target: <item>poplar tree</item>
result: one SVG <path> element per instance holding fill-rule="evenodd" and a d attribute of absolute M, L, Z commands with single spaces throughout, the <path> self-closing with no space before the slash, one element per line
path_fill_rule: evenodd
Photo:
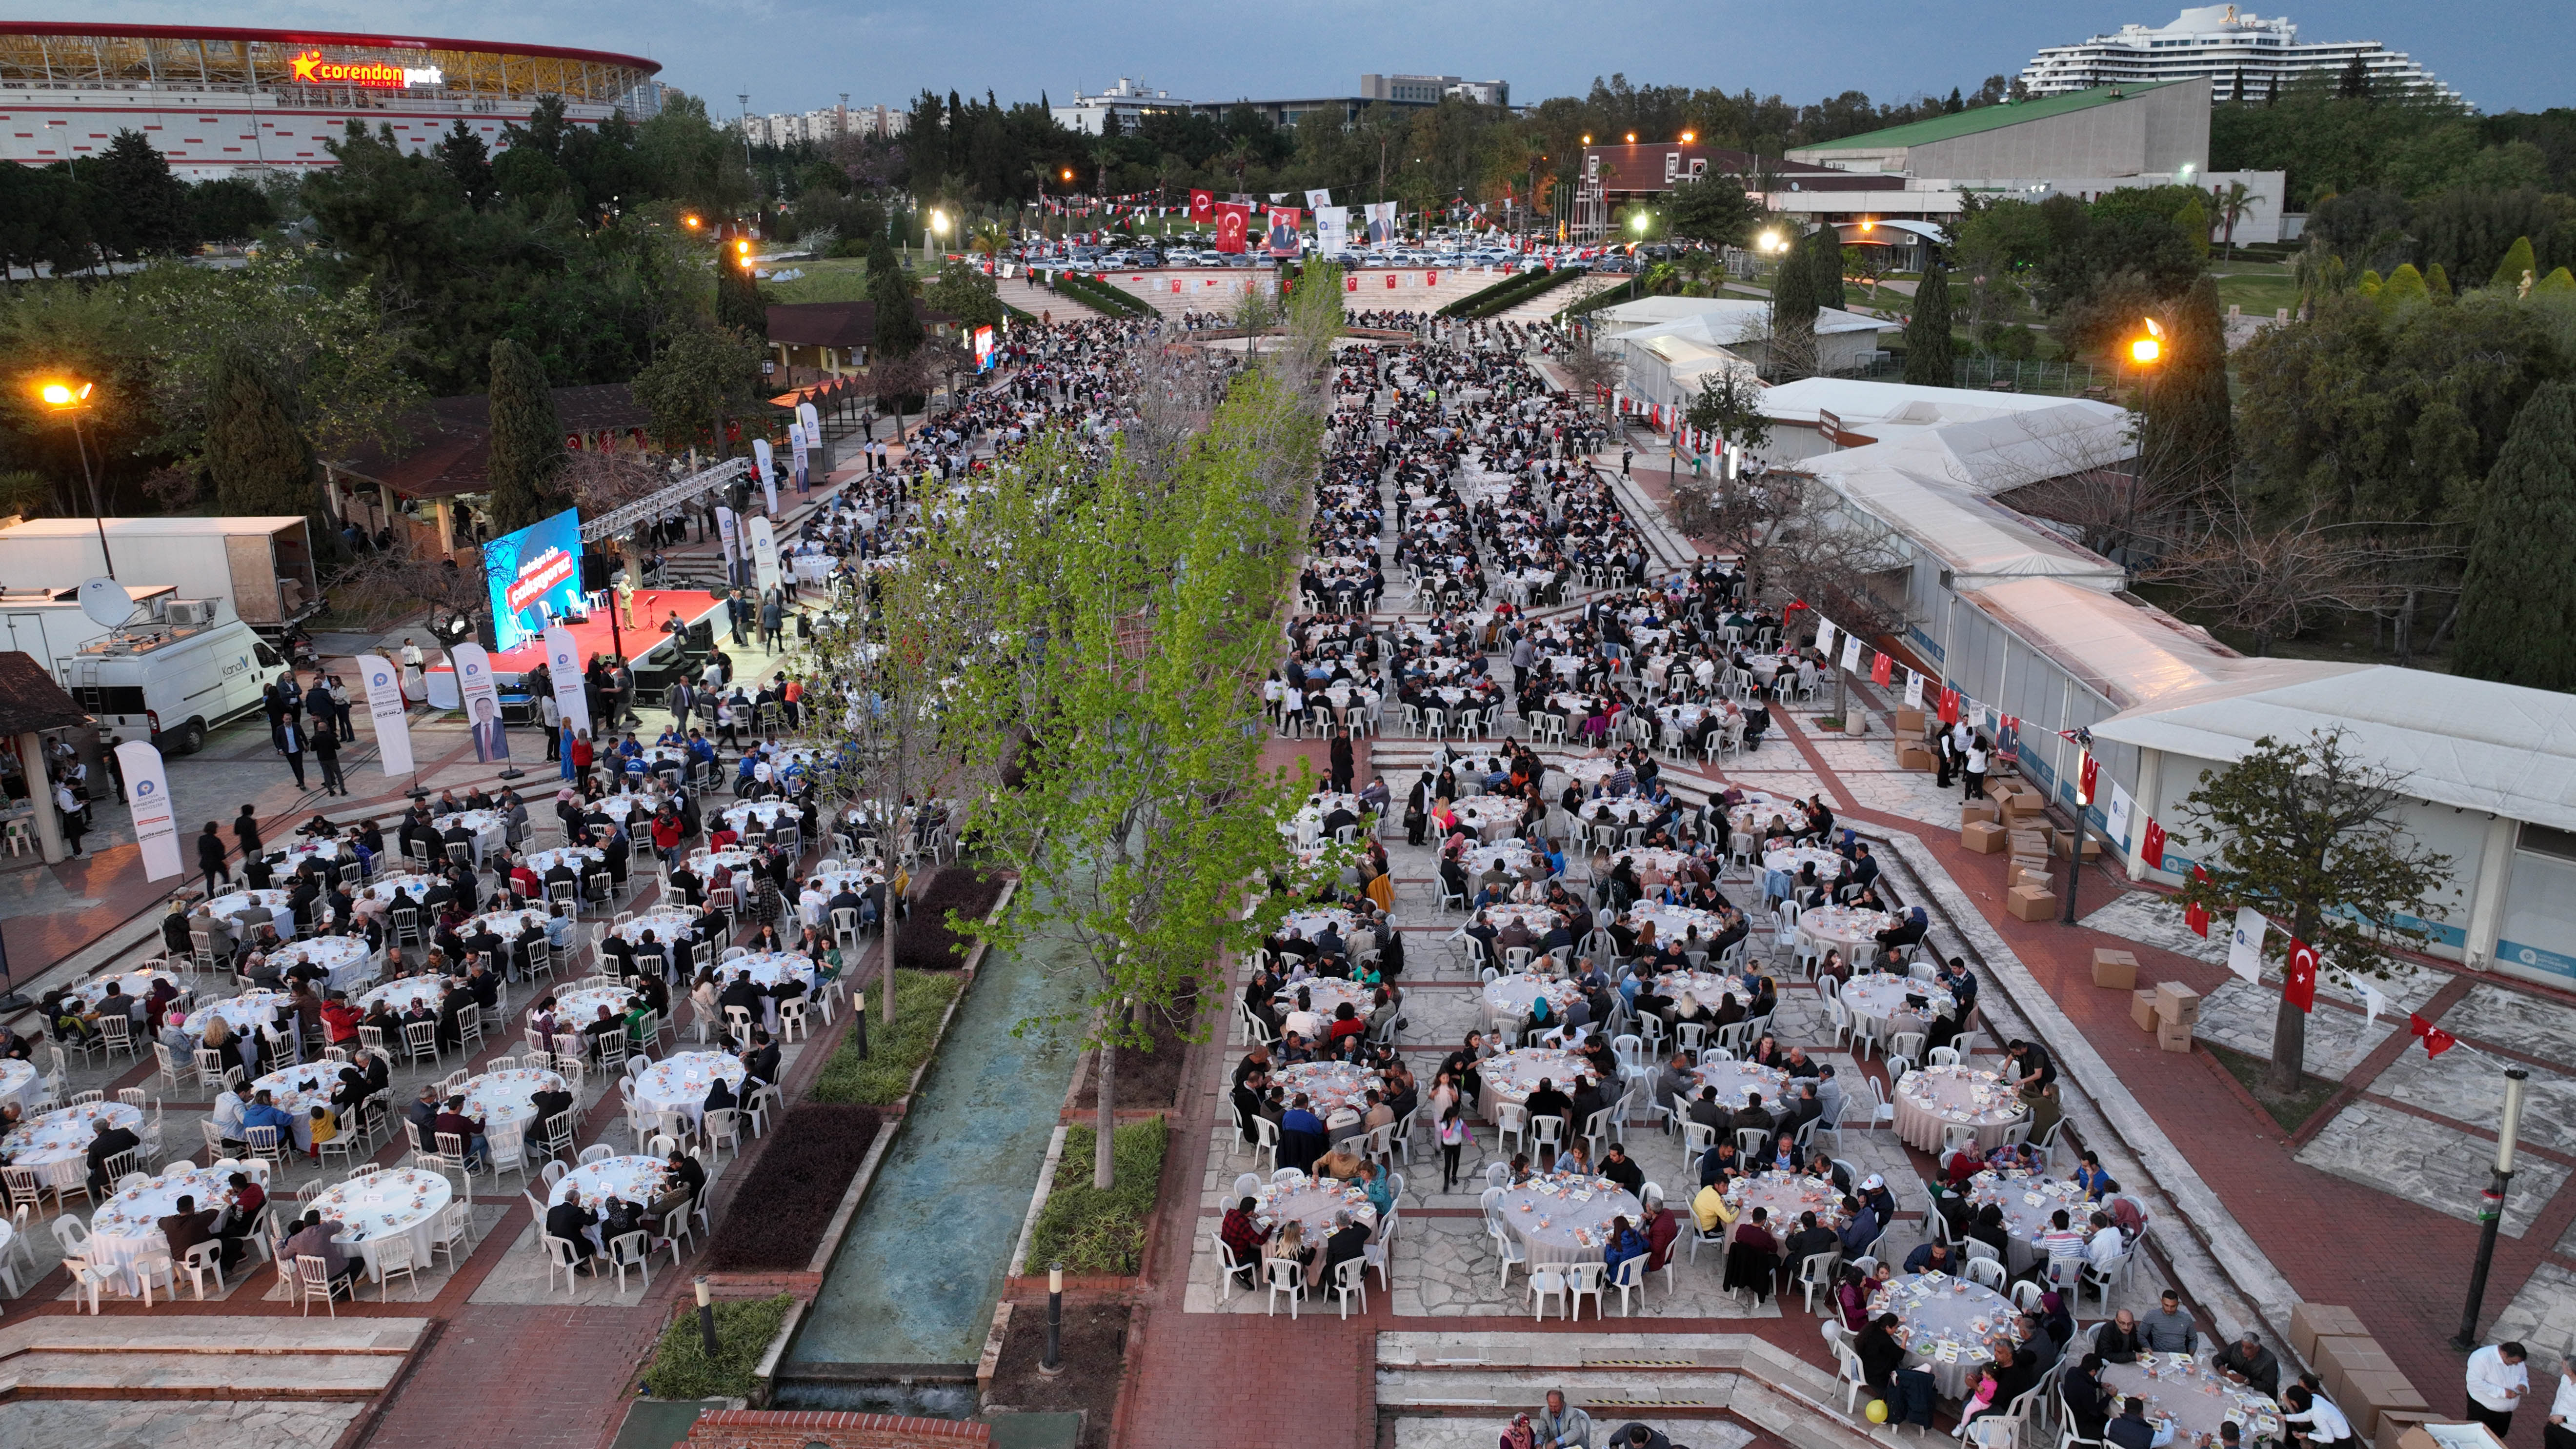
<path fill-rule="evenodd" d="M 2540 386 L 2518 412 L 2488 480 L 2464 576 L 2453 665 L 2456 674 L 2551 690 L 2576 690 L 2576 573 L 2566 558 L 2565 542 L 2576 535 L 2576 395 L 2565 382 Z"/>
<path fill-rule="evenodd" d="M 253 516 L 298 514 L 316 520 L 314 535 L 317 539 L 332 531 L 320 527 L 321 502 L 315 453 L 296 422 L 293 398 L 247 349 L 233 348 L 221 355 L 212 373 L 203 450 L 204 469 L 214 483 L 216 500 L 223 514 Z"/>
<path fill-rule="evenodd" d="M 2148 381 L 2140 424 L 2141 466 L 2153 497 L 2178 500 L 2225 479 L 2232 468 L 2234 445 L 2224 334 L 2215 279 L 2205 274 L 2197 280 L 2173 314 L 2158 375 Z"/>
<path fill-rule="evenodd" d="M 1913 311 L 1905 332 L 1906 350 L 1903 380 L 1907 385 L 1953 387 L 1955 379 L 1953 340 L 1946 269 L 1935 261 L 1927 266 L 1915 295 Z"/>
<path fill-rule="evenodd" d="M 1815 303 L 1821 307 L 1842 308 L 1846 301 L 1842 250 L 1838 232 L 1829 223 L 1808 240 L 1808 258 L 1813 274 L 1812 286 Z"/>
<path fill-rule="evenodd" d="M 506 338 L 495 341 L 490 349 L 489 440 L 490 513 L 497 533 L 512 531 L 561 511 L 570 501 L 556 481 L 566 462 L 563 430 L 542 362 L 522 344 Z"/>

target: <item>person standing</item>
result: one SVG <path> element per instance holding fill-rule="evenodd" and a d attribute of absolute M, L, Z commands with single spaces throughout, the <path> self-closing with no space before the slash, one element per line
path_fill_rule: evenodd
<path fill-rule="evenodd" d="M 231 877 L 227 859 L 227 848 L 222 840 L 219 823 L 209 820 L 197 841 L 199 865 L 206 879 L 206 889 L 209 896 L 219 894 L 218 885 L 229 885 Z"/>
<path fill-rule="evenodd" d="M 328 716 L 315 715 L 321 722 L 312 737 L 311 744 L 320 771 L 325 792 L 345 797 L 350 793 L 345 783 L 338 760 L 338 741 Z"/>
<path fill-rule="evenodd" d="M 123 805 L 128 803 L 126 780 L 121 760 L 116 752 L 122 741 L 120 736 L 110 733 L 102 748 L 102 757 L 113 787 L 117 803 Z"/>
<path fill-rule="evenodd" d="M 2467 1416 L 2493 1430 L 2499 1439 L 2508 1439 L 2514 1413 L 2529 1388 L 2525 1346 L 2517 1341 L 2506 1341 L 2476 1349 L 2468 1358 L 2466 1368 Z"/>
<path fill-rule="evenodd" d="M 559 705 L 551 691 L 539 693 L 538 699 L 540 715 L 547 741 L 546 761 L 558 761 L 561 757 L 561 718 Z"/>
<path fill-rule="evenodd" d="M 77 858 L 84 854 L 82 836 L 86 828 L 85 809 L 67 779 L 56 783 L 53 802 L 61 816 L 62 828 L 71 857 Z"/>
<path fill-rule="evenodd" d="M 1340 793 L 1349 793 L 1355 774 L 1354 752 L 1348 728 L 1344 727 L 1335 731 L 1329 747 L 1329 765 L 1333 791 Z"/>
<path fill-rule="evenodd" d="M 2562 1357 L 2560 1372 L 2550 1410 L 2543 1433 L 2543 1449 L 2576 1449 L 2576 1356 Z"/>
<path fill-rule="evenodd" d="M 281 720 L 274 733 L 274 746 L 287 760 L 299 790 L 307 788 L 303 761 L 305 746 L 301 721 L 295 714 L 289 714 Z"/>
<path fill-rule="evenodd" d="M 781 652 L 784 617 L 784 610 L 778 598 L 773 594 L 762 604 L 760 612 L 760 624 L 764 650 L 774 655 Z"/>
<path fill-rule="evenodd" d="M 1963 768 L 1965 784 L 1963 797 L 1968 800 L 1986 799 L 1984 785 L 1990 757 L 1990 746 L 1985 736 L 1980 732 L 1971 741 L 1967 748 Z"/>
<path fill-rule="evenodd" d="M 351 693 L 344 680 L 334 675 L 331 679 L 330 701 L 340 743 L 355 743 L 357 738 L 354 728 Z"/>

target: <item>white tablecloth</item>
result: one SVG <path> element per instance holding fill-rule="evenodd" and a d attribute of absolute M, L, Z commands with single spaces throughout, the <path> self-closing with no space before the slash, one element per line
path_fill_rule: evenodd
<path fill-rule="evenodd" d="M 552 1071 L 533 1068 L 518 1068 L 472 1076 L 461 1091 L 465 1101 L 464 1117 L 485 1122 L 487 1139 L 505 1126 L 516 1125 L 524 1135 L 534 1130 L 537 1115 L 530 1099 L 538 1092 L 565 1090 L 564 1078 Z"/>
<path fill-rule="evenodd" d="M 0 1104 L 16 1104 L 24 1116 L 31 1111 L 40 1096 L 40 1075 L 31 1062 L 14 1059 L 0 1059 Z"/>
<path fill-rule="evenodd" d="M 722 818 L 739 834 L 750 828 L 747 822 L 757 821 L 763 831 L 773 828 L 783 819 L 789 826 L 801 823 L 804 814 L 800 808 L 784 800 L 760 800 L 732 806 L 724 811 Z"/>
<path fill-rule="evenodd" d="M 613 925 L 609 933 L 632 944 L 641 944 L 644 932 L 651 931 L 656 942 L 664 944 L 691 939 L 696 917 L 677 911 L 656 911 Z"/>
<path fill-rule="evenodd" d="M 1264 1183 L 1256 1195 L 1255 1223 L 1266 1231 L 1287 1220 L 1301 1224 L 1305 1240 L 1320 1249 L 1332 1230 L 1335 1213 L 1347 1210 L 1358 1225 L 1374 1232 L 1378 1212 L 1357 1184 L 1299 1174 L 1282 1181 Z"/>
<path fill-rule="evenodd" d="M 1490 1122 L 1499 1120 L 1499 1105 L 1505 1102 L 1524 1104 L 1539 1080 L 1548 1080 L 1555 1089 L 1570 1096 L 1575 1078 L 1591 1074 L 1590 1063 L 1568 1052 L 1545 1048 L 1528 1047 L 1496 1054 L 1478 1065 L 1482 1090 L 1476 1109 L 1479 1116 Z M 1582 1124 L 1568 1124 L 1577 1129 Z"/>
<path fill-rule="evenodd" d="M 570 846 L 532 852 L 526 856 L 526 864 L 542 881 L 543 877 L 558 864 L 568 865 L 578 877 L 587 874 L 592 864 L 604 862 L 605 854 L 601 848 L 583 846 Z"/>
<path fill-rule="evenodd" d="M 648 1207 L 663 1195 L 669 1175 L 667 1162 L 653 1157 L 630 1156 L 606 1158 L 577 1167 L 558 1181 L 548 1198 L 549 1208 L 577 1196 L 580 1204 L 599 1213 L 607 1196 Z M 587 1231 L 595 1248 L 603 1253 L 607 1250 L 596 1223 Z"/>
<path fill-rule="evenodd" d="M 1828 948 L 1839 949 L 1846 960 L 1867 957 L 1874 948 L 1876 934 L 1895 927 L 1898 918 L 1886 913 L 1843 906 L 1825 906 L 1802 912 L 1797 923 L 1800 939 L 1820 952 Z"/>
<path fill-rule="evenodd" d="M 1923 1030 L 1926 1017 L 1907 1005 L 1907 996 L 1924 997 L 1931 1015 L 1939 1015 L 1951 1005 L 1951 994 L 1933 982 L 1878 973 L 1855 976 L 1840 988 L 1840 998 L 1859 1023 L 1885 1028 L 1885 1032 Z"/>
<path fill-rule="evenodd" d="M 340 1222 L 346 1229 L 338 1241 L 358 1249 L 370 1278 L 380 1281 L 379 1248 L 397 1234 L 409 1238 L 413 1263 L 428 1267 L 439 1216 L 453 1199 L 453 1190 L 445 1174 L 398 1167 L 335 1185 L 302 1204 L 306 1210 L 320 1210 L 324 1222 Z"/>
<path fill-rule="evenodd" d="M 1991 1343 L 2009 1329 L 2014 1315 L 2013 1305 L 1998 1292 L 1964 1279 L 1937 1272 L 1896 1278 L 1872 1295 L 1868 1312 L 1873 1319 L 1882 1312 L 1895 1312 L 1901 1321 L 1898 1331 L 1908 1346 L 1907 1366 L 1922 1368 L 1932 1375 L 1941 1398 L 1963 1398 L 1971 1375 L 1993 1359 Z"/>
<path fill-rule="evenodd" d="M 168 1241 L 158 1221 L 176 1212 L 176 1200 L 183 1195 L 193 1198 L 196 1212 L 221 1207 L 228 1191 L 229 1170 L 221 1174 L 193 1166 L 183 1172 L 165 1176 L 156 1173 L 147 1184 L 106 1198 L 93 1217 L 87 1258 L 92 1264 L 120 1272 L 119 1291 L 139 1297 L 141 1283 L 129 1270 L 131 1264 L 144 1256 L 168 1252 Z M 174 1269 L 184 1273 L 184 1265 L 174 1262 Z"/>
<path fill-rule="evenodd" d="M 256 1035 L 258 1028 L 275 1023 L 285 1011 L 291 999 L 285 992 L 255 987 L 231 997 L 193 1006 L 185 1020 L 185 1027 L 193 1035 L 202 1039 L 208 1015 L 222 1018 L 234 1033 Z"/>
<path fill-rule="evenodd" d="M 1907 1143 L 1930 1153 L 1940 1151 L 1944 1129 L 1957 1124 L 1976 1127 L 1978 1153 L 1989 1153 L 2002 1144 L 2012 1125 L 2027 1118 L 2028 1111 L 2011 1087 L 1994 1072 L 1958 1066 L 1936 1066 L 1907 1074 L 1894 1098 L 1897 1134 Z"/>
<path fill-rule="evenodd" d="M 168 972 L 155 969 L 145 969 L 109 976 L 100 977 L 79 983 L 74 989 L 76 995 L 93 1007 L 103 1000 L 110 984 L 116 985 L 121 995 L 130 999 L 140 999 L 148 996 L 155 981 L 169 980 L 177 991 L 189 990 L 187 982 Z"/>
<path fill-rule="evenodd" d="M 449 983 L 446 977 L 421 975 L 395 979 L 370 988 L 354 999 L 361 1012 L 370 1012 L 380 1001 L 399 1016 L 408 1011 L 416 998 L 434 1013 L 443 999 Z"/>
<path fill-rule="evenodd" d="M 87 1176 L 86 1154 L 101 1118 L 113 1125 L 137 1131 L 143 1119 L 140 1110 L 123 1102 L 106 1101 L 59 1109 L 28 1120 L 0 1139 L 0 1153 L 9 1156 L 13 1166 L 36 1168 L 51 1185 L 80 1186 Z"/>
<path fill-rule="evenodd" d="M 1516 1027 L 1529 1015 L 1534 1000 L 1544 993 L 1551 1006 L 1550 1026 L 1562 1026 L 1567 1008 L 1581 996 L 1581 988 L 1570 980 L 1520 973 L 1501 976 L 1481 987 L 1479 1027 L 1490 1032 L 1507 1026 Z"/>
<path fill-rule="evenodd" d="M 406 893 L 416 906 L 425 893 L 437 884 L 436 877 L 415 873 L 401 873 L 381 876 L 361 887 L 360 895 L 389 903 L 398 892 Z"/>
<path fill-rule="evenodd" d="M 327 990 L 347 992 L 374 980 L 381 971 L 381 963 L 362 937 L 319 936 L 289 946 L 269 957 L 270 964 L 282 970 L 301 962 L 308 962 L 325 969 Z"/>
<path fill-rule="evenodd" d="M 738 1096 L 747 1072 L 739 1060 L 718 1052 L 682 1052 L 665 1058 L 635 1076 L 635 1102 L 643 1112 L 683 1112 L 693 1124 L 700 1120 L 705 1097 L 715 1079 L 720 1076 Z"/>
<path fill-rule="evenodd" d="M 1283 1100 L 1292 1104 L 1299 1095 L 1307 1096 L 1312 1113 L 1328 1122 L 1339 1111 L 1363 1112 L 1366 1106 L 1366 1091 L 1381 1084 L 1377 1074 L 1352 1064 L 1333 1062 L 1315 1062 L 1292 1065 L 1274 1073 L 1274 1081 L 1283 1088 Z"/>
<path fill-rule="evenodd" d="M 213 898 L 207 905 L 212 914 L 232 921 L 253 904 L 265 907 L 271 912 L 274 924 L 281 938 L 291 938 L 295 933 L 295 920 L 287 891 L 279 889 L 237 891 Z M 242 928 L 245 935 L 248 928 Z"/>
<path fill-rule="evenodd" d="M 1632 1228 L 1643 1223 L 1642 1206 L 1635 1197 L 1606 1178 L 1550 1176 L 1509 1189 L 1497 1207 L 1503 1227 L 1526 1246 L 1530 1265 L 1602 1261 L 1608 1240 L 1612 1218 L 1624 1215 Z"/>
<path fill-rule="evenodd" d="M 472 843 L 475 861 L 479 868 L 487 853 L 504 849 L 506 844 L 507 816 L 497 810 L 464 810 L 433 819 L 433 827 L 443 836 L 448 829 L 461 826 L 475 837 Z"/>

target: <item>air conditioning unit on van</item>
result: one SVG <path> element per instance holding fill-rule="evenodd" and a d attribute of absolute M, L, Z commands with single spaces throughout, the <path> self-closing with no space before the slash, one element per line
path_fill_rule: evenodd
<path fill-rule="evenodd" d="M 165 622 L 174 627 L 194 627 L 214 622 L 219 601 L 210 599 L 200 600 L 171 600 L 166 604 L 164 616 Z"/>

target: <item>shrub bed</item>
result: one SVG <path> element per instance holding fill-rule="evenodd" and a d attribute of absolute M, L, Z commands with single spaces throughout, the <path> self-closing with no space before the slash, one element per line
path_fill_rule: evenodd
<path fill-rule="evenodd" d="M 898 971 L 962 968 L 973 941 L 972 934 L 961 935 L 949 925 L 951 911 L 971 920 L 979 920 L 990 912 L 1001 896 L 1006 881 L 969 867 L 954 865 L 940 868 L 915 897 L 904 920 L 896 927 L 895 955 Z"/>
<path fill-rule="evenodd" d="M 1058 291 L 1109 315 L 1145 318 L 1157 315 L 1151 305 L 1115 285 L 1069 272 L 1058 275 L 1056 285 Z"/>
<path fill-rule="evenodd" d="M 876 1018 L 877 1001 L 870 995 L 869 1056 L 861 1061 L 855 1051 L 855 1030 L 846 1036 L 817 1078 L 809 1096 L 815 1102 L 878 1106 L 892 1105 L 906 1093 L 915 1070 L 931 1055 L 943 1016 L 966 984 L 964 975 L 953 972 L 913 972 L 898 970 L 896 977 L 896 1018 L 890 1026 Z M 882 971 L 863 968 L 852 976 L 851 990 L 871 992 L 882 987 Z"/>
<path fill-rule="evenodd" d="M 1588 269 L 1568 267 L 1536 272 L 1519 273 L 1443 306 L 1437 314 L 1472 319 L 1486 317 L 1545 293 L 1588 273 Z"/>
<path fill-rule="evenodd" d="M 1152 1050 L 1121 1045 L 1115 1057 L 1117 1107 L 1121 1108 L 1176 1108 L 1188 1042 L 1182 1030 L 1159 1011 L 1150 1023 Z M 1176 998 L 1172 1015 L 1184 1022 L 1195 1021 L 1199 993 L 1194 985 Z M 1093 1070 L 1086 1072 L 1075 1105 L 1084 1108 L 1096 1107 L 1098 1080 L 1095 1061 Z"/>
<path fill-rule="evenodd" d="M 1104 1192 L 1091 1185 L 1097 1135 L 1093 1127 L 1070 1127 L 1049 1196 L 1032 1231 L 1025 1272 L 1039 1272 L 1059 1260 L 1068 1272 L 1090 1275 L 1125 1275 L 1139 1272 L 1148 1225 L 1154 1211 L 1168 1138 L 1163 1118 L 1117 1127 L 1113 1139 L 1113 1186 Z"/>
<path fill-rule="evenodd" d="M 784 1293 L 771 1298 L 720 1301 L 713 1305 L 720 1351 L 712 1360 L 706 1355 L 696 1312 L 683 1311 L 664 1332 L 644 1379 L 648 1393 L 665 1400 L 745 1398 L 752 1392 L 754 1372 L 772 1340 L 776 1337 L 794 1300 Z"/>
<path fill-rule="evenodd" d="M 790 1107 L 776 1130 L 794 1149 L 762 1151 L 734 1201 L 745 1210 L 729 1212 L 711 1240 L 709 1266 L 719 1271 L 801 1271 L 808 1262 L 882 1126 L 879 1113 L 860 1105 L 801 1103 Z"/>

